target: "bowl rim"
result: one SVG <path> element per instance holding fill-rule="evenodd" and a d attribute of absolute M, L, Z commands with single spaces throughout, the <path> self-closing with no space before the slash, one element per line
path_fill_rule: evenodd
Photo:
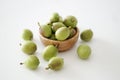
<path fill-rule="evenodd" d="M 73 39 L 77 36 L 79 35 L 79 28 L 77 27 L 75 27 L 76 31 L 76 34 L 74 36 L 70 38 L 65 40 L 60 40 L 62 41 L 58 40 L 55 40 L 49 39 L 43 36 L 41 33 L 40 29 L 39 28 L 40 37 L 46 40 L 52 41 L 53 42 L 57 42 L 55 43 L 59 42 L 57 43 L 65 42 L 69 41 Z"/>

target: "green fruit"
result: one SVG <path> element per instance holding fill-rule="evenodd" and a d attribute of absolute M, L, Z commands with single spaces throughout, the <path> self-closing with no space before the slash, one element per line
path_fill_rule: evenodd
<path fill-rule="evenodd" d="M 30 55 L 34 54 L 37 49 L 37 48 L 36 44 L 32 41 L 27 41 L 23 44 L 22 45 L 22 51 L 27 54 Z"/>
<path fill-rule="evenodd" d="M 50 59 L 48 65 L 49 66 L 45 69 L 49 69 L 57 71 L 58 70 L 62 69 L 63 65 L 64 65 L 64 61 L 63 58 L 58 57 L 54 57 Z"/>
<path fill-rule="evenodd" d="M 73 16 L 67 16 L 64 21 L 63 23 L 68 27 L 71 26 L 73 28 L 75 28 L 77 24 L 77 19 Z"/>
<path fill-rule="evenodd" d="M 86 29 L 88 30 L 85 30 L 81 33 L 80 38 L 84 41 L 90 41 L 92 39 L 93 35 L 93 33 L 91 29 Z"/>
<path fill-rule="evenodd" d="M 25 40 L 32 40 L 33 39 L 33 35 L 32 31 L 28 29 L 24 29 L 23 33 L 22 34 L 22 38 Z"/>
<path fill-rule="evenodd" d="M 91 48 L 87 45 L 84 44 L 80 45 L 77 49 L 77 53 L 79 57 L 79 58 L 84 59 L 88 59 L 91 53 Z"/>
<path fill-rule="evenodd" d="M 70 29 L 70 34 L 69 38 L 71 38 L 76 34 L 76 30 L 73 28 Z"/>
<path fill-rule="evenodd" d="M 55 40 L 56 40 L 55 35 L 56 34 L 52 34 L 50 38 L 50 39 Z"/>
<path fill-rule="evenodd" d="M 63 19 L 60 15 L 59 18 L 59 22 L 63 22 Z"/>
<path fill-rule="evenodd" d="M 41 34 L 45 37 L 50 37 L 52 35 L 52 31 L 50 25 L 41 25 L 40 28 Z"/>
<path fill-rule="evenodd" d="M 57 29 L 61 27 L 67 27 L 61 22 L 57 22 L 53 23 L 52 29 L 54 33 L 55 32 L 56 32 Z"/>
<path fill-rule="evenodd" d="M 37 69 L 40 63 L 39 59 L 37 59 L 39 58 L 33 55 L 30 55 L 25 61 L 24 63 L 20 63 L 21 65 L 24 64 L 28 69 L 32 69 L 33 70 Z"/>
<path fill-rule="evenodd" d="M 54 23 L 52 22 L 58 22 L 59 20 L 59 14 L 57 13 L 53 13 L 53 14 L 50 19 L 50 22 Z"/>
<path fill-rule="evenodd" d="M 44 59 L 44 60 L 49 61 L 51 58 L 56 56 L 58 52 L 58 49 L 53 45 L 49 45 L 45 47 L 42 53 L 42 55 Z"/>
<path fill-rule="evenodd" d="M 69 37 L 70 33 L 70 30 L 66 27 L 62 27 L 56 30 L 58 31 L 55 32 L 55 36 L 57 40 L 65 40 Z"/>

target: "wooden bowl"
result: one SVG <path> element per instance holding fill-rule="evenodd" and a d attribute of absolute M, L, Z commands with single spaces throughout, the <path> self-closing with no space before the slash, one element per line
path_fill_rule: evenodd
<path fill-rule="evenodd" d="M 76 28 L 76 33 L 73 37 L 63 41 L 53 40 L 49 39 L 45 37 L 41 34 L 40 30 L 39 29 L 40 35 L 40 39 L 41 41 L 45 46 L 53 44 L 52 45 L 58 46 L 57 47 L 59 52 L 62 52 L 68 50 L 73 47 L 76 42 L 77 42 L 79 35 L 79 30 L 80 29 Z"/>

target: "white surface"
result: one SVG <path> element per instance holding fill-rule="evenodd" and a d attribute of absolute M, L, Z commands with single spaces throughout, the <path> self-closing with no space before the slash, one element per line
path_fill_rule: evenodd
<path fill-rule="evenodd" d="M 0 0 L 0 48 L 1 52 L 0 59 L 0 80 L 120 80 L 120 26 L 120 1 L 118 0 Z M 79 28 L 81 31 L 85 29 L 90 28 L 94 31 L 94 36 L 92 40 L 92 41 L 85 43 L 91 46 L 92 50 L 92 54 L 88 60 L 83 60 L 79 59 L 77 55 L 76 50 L 78 46 L 79 45 L 83 43 L 80 39 L 78 41 L 72 49 L 63 53 L 58 55 L 64 58 L 65 64 L 62 70 L 56 72 L 51 70 L 47 71 L 44 69 L 47 65 L 47 62 L 42 59 L 41 53 L 44 48 L 43 44 L 41 43 L 39 39 L 39 35 L 37 23 L 38 21 L 42 23 L 43 24 L 48 21 L 50 16 L 53 12 L 57 12 L 62 16 L 64 17 L 68 15 L 72 15 L 76 16 L 79 22 L 78 24 Z M 23 42 L 21 38 L 21 34 L 23 29 L 25 29 L 26 28 L 30 29 L 33 31 L 34 35 L 34 40 L 36 43 L 38 47 L 36 54 L 39 58 L 41 62 L 40 66 L 37 70 L 33 71 L 27 69 L 23 66 L 19 65 L 20 62 L 24 61 L 27 57 L 28 56 L 23 53 L 22 54 L 19 44 Z"/>

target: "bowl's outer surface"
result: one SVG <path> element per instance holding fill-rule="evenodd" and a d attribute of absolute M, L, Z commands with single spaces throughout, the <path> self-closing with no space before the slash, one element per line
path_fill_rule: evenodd
<path fill-rule="evenodd" d="M 65 51 L 68 50 L 73 47 L 76 42 L 77 42 L 79 35 L 79 30 L 80 29 L 76 28 L 76 34 L 71 38 L 64 41 L 51 40 L 51 39 L 46 38 L 42 35 L 41 34 L 40 32 L 40 39 L 41 41 L 45 46 L 53 44 L 52 45 L 58 46 L 57 47 L 59 52 Z"/>

